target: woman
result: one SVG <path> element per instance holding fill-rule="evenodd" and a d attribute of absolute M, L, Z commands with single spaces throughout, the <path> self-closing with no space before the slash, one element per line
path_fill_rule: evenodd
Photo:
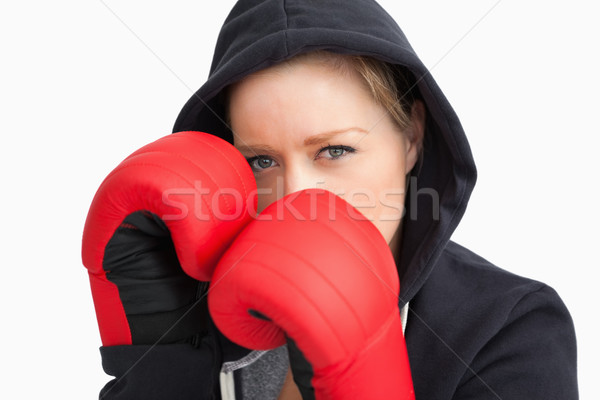
<path fill-rule="evenodd" d="M 464 212 L 476 179 L 475 167 L 464 132 L 452 108 L 391 17 L 373 1 L 251 1 L 241 0 L 234 6 L 219 35 L 209 79 L 187 103 L 175 123 L 174 132 L 192 130 L 208 132 L 234 144 L 247 159 L 255 175 L 259 192 L 259 210 L 285 194 L 309 187 L 321 187 L 339 194 L 370 218 L 387 241 L 393 253 L 401 283 L 399 301 L 405 323 L 406 345 L 417 399 L 577 399 L 575 335 L 570 315 L 557 294 L 545 284 L 510 274 L 449 240 Z M 129 368 L 136 356 L 129 348 L 103 349 L 104 365 L 121 365 L 120 374 L 141 383 L 149 370 L 212 371 L 200 376 L 198 384 L 179 397 L 193 398 L 234 391 L 237 399 L 299 396 L 290 377 L 286 348 L 263 353 L 238 348 L 215 331 L 212 343 L 220 358 L 202 361 L 206 353 L 191 346 L 184 356 L 173 357 L 181 352 L 181 345 L 162 344 L 155 346 L 153 359 Z M 163 393 L 176 393 L 181 383 L 154 379 L 143 384 L 159 386 Z M 220 385 L 214 379 L 215 371 L 222 373 Z M 308 383 L 296 376 L 300 386 Z"/>

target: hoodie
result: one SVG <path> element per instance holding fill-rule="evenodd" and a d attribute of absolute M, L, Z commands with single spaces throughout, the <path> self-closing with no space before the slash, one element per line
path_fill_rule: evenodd
<path fill-rule="evenodd" d="M 423 161 L 412 171 L 406 205 L 400 255 L 396 261 L 401 284 L 399 304 L 406 314 L 405 336 L 417 399 L 577 399 L 576 344 L 573 324 L 568 311 L 556 292 L 546 284 L 508 273 L 449 239 L 464 213 L 476 180 L 476 169 L 467 139 L 459 120 L 445 96 L 392 17 L 373 0 L 240 0 L 233 7 L 220 32 L 207 81 L 185 104 L 174 124 L 173 132 L 192 130 L 208 132 L 231 142 L 232 133 L 226 123 L 219 94 L 229 85 L 252 73 L 304 52 L 323 50 L 337 53 L 370 56 L 391 64 L 403 66 L 414 75 L 416 87 L 427 109 Z M 157 388 L 147 393 L 163 393 L 170 398 L 270 398 L 267 393 L 273 380 L 282 379 L 280 365 L 287 369 L 285 348 L 267 352 L 253 352 L 236 347 L 214 329 L 202 346 L 160 345 L 145 353 L 141 346 L 115 346 L 101 349 L 105 371 L 115 376 L 120 390 L 111 390 L 105 398 L 139 398 L 139 386 Z M 160 375 L 166 368 L 169 379 Z M 178 377 L 175 371 L 186 371 Z"/>

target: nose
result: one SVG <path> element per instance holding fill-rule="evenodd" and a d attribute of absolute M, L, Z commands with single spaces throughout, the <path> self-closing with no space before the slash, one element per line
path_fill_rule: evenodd
<path fill-rule="evenodd" d="M 258 196 L 257 211 L 260 212 L 269 205 L 287 195 L 304 189 L 315 188 L 327 189 L 325 179 L 317 174 L 310 168 L 303 168 L 296 165 L 288 166 L 281 169 L 279 174 L 277 174 L 275 182 L 263 182 L 267 185 L 258 188 Z"/>
<path fill-rule="evenodd" d="M 289 194 L 295 192 L 305 189 L 321 187 L 325 184 L 324 180 L 309 170 L 293 167 L 295 168 L 287 168 L 282 178 L 283 180 L 282 185 L 283 189 L 281 197 Z"/>

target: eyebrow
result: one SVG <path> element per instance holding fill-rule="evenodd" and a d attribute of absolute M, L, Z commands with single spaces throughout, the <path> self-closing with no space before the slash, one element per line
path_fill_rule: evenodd
<path fill-rule="evenodd" d="M 322 133 L 306 138 L 303 142 L 305 146 L 309 146 L 319 144 L 328 141 L 339 134 L 346 133 L 350 131 L 356 131 L 360 132 L 364 134 L 368 134 L 368 131 L 362 128 L 358 127 L 351 127 L 348 128 L 330 131 Z"/>
<path fill-rule="evenodd" d="M 236 146 L 237 150 L 241 152 L 242 153 L 249 152 L 247 153 L 252 153 L 256 155 L 265 154 L 271 154 L 276 152 L 276 151 L 272 146 L 264 144 L 265 145 L 244 145 Z"/>
<path fill-rule="evenodd" d="M 303 141 L 303 146 L 313 146 L 321 143 L 330 141 L 333 138 L 338 135 L 352 131 L 356 131 L 364 134 L 368 134 L 368 131 L 359 127 L 352 127 L 348 128 L 340 129 L 325 132 L 314 135 L 307 138 Z M 243 145 L 237 146 L 238 151 L 242 152 L 250 152 L 256 154 L 267 153 L 267 154 L 277 152 L 273 147 L 267 144 L 258 144 L 254 145 Z"/>

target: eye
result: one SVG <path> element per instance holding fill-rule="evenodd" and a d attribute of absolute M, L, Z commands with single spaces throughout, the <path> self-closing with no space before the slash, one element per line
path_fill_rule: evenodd
<path fill-rule="evenodd" d="M 353 153 L 357 150 L 349 146 L 339 145 L 328 145 L 323 147 L 319 150 L 318 155 L 323 155 L 327 159 L 334 160 L 343 157 L 349 153 Z"/>
<path fill-rule="evenodd" d="M 267 156 L 254 156 L 256 157 L 247 158 L 247 160 L 250 166 L 254 172 L 260 172 L 277 164 L 276 163 L 276 162 L 271 158 Z"/>

